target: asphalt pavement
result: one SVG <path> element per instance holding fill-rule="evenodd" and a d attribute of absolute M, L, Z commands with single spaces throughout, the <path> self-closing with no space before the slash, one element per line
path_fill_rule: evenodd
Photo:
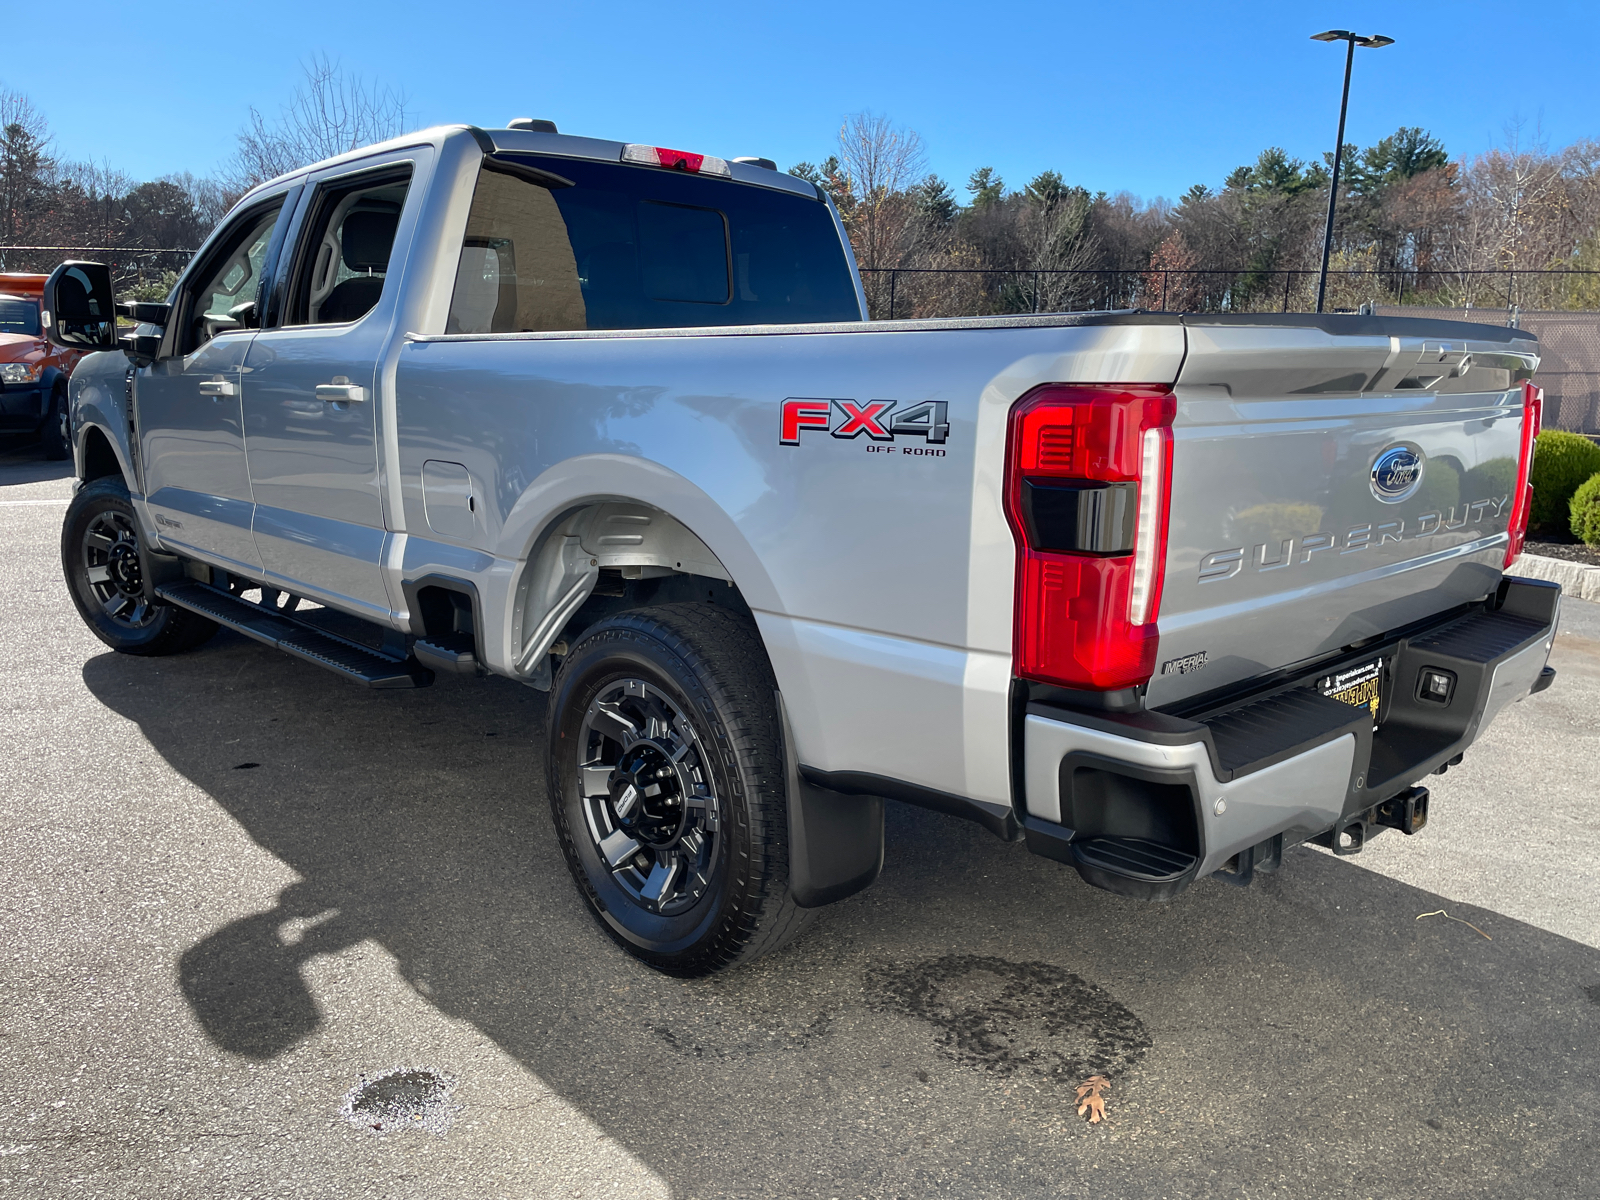
<path fill-rule="evenodd" d="M 543 694 L 508 682 L 446 679 L 420 692 L 371 692 L 226 632 L 189 655 L 147 660 L 112 654 L 80 624 L 60 578 L 58 537 L 70 476 L 26 446 L 0 445 L 0 856 L 0 1197 L 1183 1197 L 1600 1196 L 1600 606 L 1569 601 L 1553 657 L 1556 686 L 1511 708 L 1434 788 L 1431 825 L 1412 839 L 1390 832 L 1350 859 L 1303 847 L 1248 890 L 1206 880 L 1169 907 L 1121 900 L 960 820 L 891 804 L 887 866 L 875 887 L 828 910 L 799 943 L 749 968 L 701 982 L 663 978 L 622 955 L 584 912 L 556 846 L 544 793 Z M 1112 1081 L 1103 1125 L 1077 1118 L 1073 1085 L 1102 1065 Z"/>

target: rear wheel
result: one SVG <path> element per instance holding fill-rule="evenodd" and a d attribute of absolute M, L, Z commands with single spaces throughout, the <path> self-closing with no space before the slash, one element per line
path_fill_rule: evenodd
<path fill-rule="evenodd" d="M 105 644 L 122 653 L 150 656 L 169 655 L 190 649 L 209 639 L 219 628 L 214 622 L 182 608 L 152 603 L 145 597 L 138 521 L 122 479 L 107 476 L 83 486 L 69 505 L 62 532 L 63 570 L 72 598 L 86 624 Z"/>
<path fill-rule="evenodd" d="M 65 388 L 57 388 L 53 393 L 50 408 L 41 429 L 41 438 L 46 458 L 53 461 L 65 460 L 71 456 L 71 444 L 68 426 L 68 415 L 67 394 Z"/>
<path fill-rule="evenodd" d="M 771 670 L 759 639 L 749 621 L 705 603 L 645 608 L 610 618 L 582 635 L 563 664 L 550 705 L 549 784 L 554 821 L 573 877 L 602 926 L 624 949 L 657 968 L 676 975 L 699 976 L 749 961 L 791 940 L 810 919 L 789 897 L 787 807 Z"/>

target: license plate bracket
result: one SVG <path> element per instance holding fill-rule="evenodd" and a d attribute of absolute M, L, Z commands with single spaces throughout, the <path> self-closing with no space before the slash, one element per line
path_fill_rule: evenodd
<path fill-rule="evenodd" d="M 1322 676 L 1315 685 L 1322 695 L 1357 708 L 1368 708 L 1375 722 L 1379 712 L 1384 674 L 1384 660 L 1381 656 Z"/>

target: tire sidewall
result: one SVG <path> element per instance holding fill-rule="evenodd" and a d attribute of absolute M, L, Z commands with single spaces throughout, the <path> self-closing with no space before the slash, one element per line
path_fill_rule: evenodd
<path fill-rule="evenodd" d="M 89 522 L 102 511 L 115 510 L 128 516 L 136 529 L 143 531 L 125 485 L 118 479 L 103 478 L 86 484 L 71 501 L 63 524 L 62 541 L 63 570 L 69 593 L 83 620 L 102 642 L 116 650 L 137 653 L 151 647 L 162 639 L 178 610 L 167 606 L 158 607 L 156 619 L 142 629 L 135 631 L 110 620 L 91 591 L 83 556 L 83 537 Z"/>
<path fill-rule="evenodd" d="M 553 815 L 570 869 L 591 906 L 612 937 L 664 970 L 693 969 L 694 947 L 716 941 L 718 928 L 731 922 L 730 904 L 744 901 L 750 887 L 749 824 L 736 759 L 724 751 L 729 741 L 712 697 L 686 661 L 639 620 L 623 617 L 607 622 L 584 636 L 562 667 L 551 702 L 549 729 L 549 786 Z M 647 912 L 624 891 L 601 860 L 588 827 L 577 769 L 577 743 L 588 707 L 605 687 L 624 678 L 640 678 L 664 691 L 690 719 L 719 804 L 716 871 L 706 896 L 686 913 L 668 918 Z"/>
<path fill-rule="evenodd" d="M 65 389 L 59 387 L 54 390 L 41 432 L 41 439 L 47 459 L 53 461 L 63 460 L 71 456 L 70 440 L 63 426 L 67 411 L 67 395 Z"/>

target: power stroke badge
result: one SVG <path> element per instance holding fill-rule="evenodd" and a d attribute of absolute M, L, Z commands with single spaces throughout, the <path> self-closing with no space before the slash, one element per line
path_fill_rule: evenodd
<path fill-rule="evenodd" d="M 893 443 L 898 437 L 914 437 L 922 440 L 921 445 L 900 447 L 904 454 L 942 456 L 949 434 L 948 403 L 943 401 L 923 401 L 900 408 L 895 400 L 874 399 L 865 401 L 837 398 L 786 398 L 780 406 L 780 445 L 798 446 L 806 432 L 829 433 L 833 439 L 854 440 L 865 437 L 868 443 Z"/>

